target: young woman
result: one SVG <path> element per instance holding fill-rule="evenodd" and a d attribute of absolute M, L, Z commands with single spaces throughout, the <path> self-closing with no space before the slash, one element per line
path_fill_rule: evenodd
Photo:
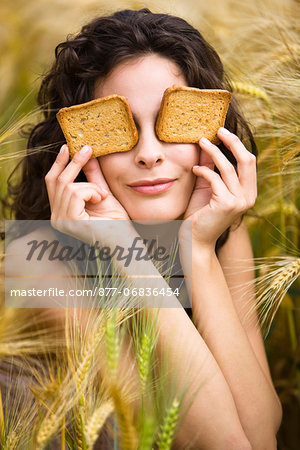
<path fill-rule="evenodd" d="M 135 221 L 179 220 L 192 223 L 192 281 L 188 287 L 192 305 L 193 322 L 182 307 L 162 308 L 159 313 L 159 352 L 168 351 L 172 358 L 172 366 L 180 388 L 188 372 L 197 385 L 202 384 L 176 436 L 175 448 L 216 449 L 275 449 L 277 432 L 281 419 L 281 406 L 273 386 L 256 315 L 245 316 L 253 305 L 253 293 L 240 288 L 253 280 L 252 252 L 247 229 L 242 219 L 244 213 L 254 205 L 256 197 L 256 173 L 255 144 L 251 133 L 234 100 L 230 104 L 226 120 L 226 129 L 220 127 L 218 134 L 221 144 L 217 146 L 204 139 L 197 144 L 177 144 L 161 142 L 155 134 L 155 123 L 164 90 L 174 84 L 207 89 L 230 89 L 219 57 L 198 31 L 180 18 L 163 14 L 154 14 L 145 8 L 139 11 L 124 10 L 107 17 L 99 17 L 83 28 L 77 36 L 57 46 L 55 62 L 42 83 L 38 100 L 43 109 L 44 120 L 34 127 L 29 136 L 28 155 L 22 163 L 23 171 L 20 185 L 9 188 L 13 199 L 11 206 L 17 219 L 51 219 L 54 228 L 84 241 L 84 229 L 79 221 L 97 222 L 103 219 L 124 220 L 124 234 L 133 238 L 137 230 L 142 236 L 145 229 Z M 92 149 L 86 145 L 69 162 L 69 152 L 55 115 L 60 108 L 110 95 L 119 94 L 127 97 L 138 129 L 139 141 L 132 150 L 90 159 Z M 187 235 L 182 225 L 178 233 L 180 261 L 184 272 L 188 272 L 188 257 L 185 252 Z M 133 186 L 164 178 L 159 193 Z M 79 225 L 67 229 L 61 224 L 70 220 Z M 153 310 L 148 308 L 150 318 Z"/>

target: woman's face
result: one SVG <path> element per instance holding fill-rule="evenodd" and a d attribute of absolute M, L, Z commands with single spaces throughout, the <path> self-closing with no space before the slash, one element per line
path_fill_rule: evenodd
<path fill-rule="evenodd" d="M 182 218 L 190 199 L 196 178 L 191 169 L 199 160 L 199 146 L 195 144 L 182 144 L 166 143 L 159 140 L 155 132 L 155 125 L 163 94 L 166 89 L 174 84 L 188 86 L 185 78 L 176 64 L 170 60 L 155 54 L 151 54 L 133 59 L 119 65 L 104 80 L 99 78 L 95 88 L 95 98 L 102 97 L 113 94 L 123 95 L 128 99 L 138 131 L 139 139 L 135 147 L 129 151 L 110 154 L 97 157 L 103 174 L 113 194 L 125 209 L 132 220 L 173 220 Z M 161 178 L 166 178 L 172 181 L 167 183 L 161 183 L 155 187 L 132 187 L 133 182 L 143 184 L 143 180 L 155 180 Z"/>

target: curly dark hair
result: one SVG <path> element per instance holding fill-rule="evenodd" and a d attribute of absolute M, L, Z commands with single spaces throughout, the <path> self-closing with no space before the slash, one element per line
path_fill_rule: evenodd
<path fill-rule="evenodd" d="M 151 53 L 155 53 L 174 61 L 181 69 L 189 86 L 205 89 L 226 89 L 231 91 L 229 79 L 225 74 L 220 58 L 212 47 L 195 28 L 181 18 L 166 14 L 156 14 L 145 8 L 137 11 L 126 9 L 107 16 L 97 18 L 82 28 L 81 32 L 75 37 L 68 37 L 66 41 L 59 44 L 55 50 L 55 61 L 42 82 L 38 96 L 38 103 L 42 109 L 43 120 L 27 132 L 28 140 L 27 155 L 21 162 L 21 179 L 16 185 L 12 183 L 12 173 L 8 182 L 8 195 L 4 202 L 16 219 L 39 220 L 50 219 L 51 213 L 44 177 L 52 165 L 61 146 L 66 141 L 56 118 L 56 114 L 60 108 L 89 101 L 93 98 L 95 82 L 98 78 L 107 76 L 117 64 L 129 59 Z M 252 152 L 256 155 L 256 146 L 250 129 L 239 110 L 234 97 L 230 104 L 225 124 L 228 129 L 239 136 L 244 143 L 251 146 Z M 236 167 L 236 162 L 231 152 L 221 143 L 219 147 Z M 216 250 L 226 241 L 229 229 L 217 241 Z M 82 170 L 75 181 L 87 181 Z"/>

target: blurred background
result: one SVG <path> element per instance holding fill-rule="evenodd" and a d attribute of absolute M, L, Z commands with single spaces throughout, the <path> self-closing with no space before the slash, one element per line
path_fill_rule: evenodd
<path fill-rule="evenodd" d="M 299 141 L 299 65 L 300 45 L 299 41 L 300 5 L 297 0 L 209 0 L 150 0 L 146 2 L 135 1 L 83 0 L 14 0 L 14 2 L 2 1 L 0 5 L 0 129 L 1 197 L 5 194 L 9 174 L 18 161 L 26 152 L 26 143 L 18 132 L 20 126 L 38 121 L 39 116 L 35 101 L 41 80 L 54 58 L 54 47 L 70 34 L 76 34 L 85 23 L 95 16 L 110 13 L 118 9 L 148 7 L 153 12 L 169 13 L 181 16 L 201 31 L 204 36 L 217 50 L 232 81 L 233 91 L 254 133 L 258 147 L 258 184 L 259 194 L 257 202 L 246 218 L 252 241 L 257 271 L 257 292 L 266 347 L 275 386 L 282 402 L 284 413 L 282 425 L 278 437 L 278 449 L 293 450 L 300 449 L 300 295 L 299 272 L 300 268 L 299 237 L 299 167 L 300 150 Z"/>

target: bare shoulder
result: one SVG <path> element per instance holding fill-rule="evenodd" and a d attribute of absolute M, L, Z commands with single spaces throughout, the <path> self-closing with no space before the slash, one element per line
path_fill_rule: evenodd
<path fill-rule="evenodd" d="M 50 256 L 54 249 L 58 250 L 61 245 L 54 231 L 49 227 L 41 227 L 37 229 L 19 237 L 13 240 L 6 246 L 5 251 L 6 275 L 9 275 L 11 271 L 13 273 L 20 268 L 23 275 L 29 275 L 47 273 L 57 272 L 58 268 L 63 272 L 69 271 L 67 265 L 65 264 L 57 258 L 51 258 Z"/>
<path fill-rule="evenodd" d="M 66 306 L 76 305 L 77 299 L 75 295 L 76 291 L 82 289 L 81 279 L 74 278 L 74 272 L 69 262 L 60 257 L 64 248 L 63 244 L 54 230 L 49 227 L 42 227 L 33 231 L 11 241 L 5 248 L 5 293 L 7 301 L 14 307 L 20 308 L 47 309 L 47 314 L 49 318 L 61 321 L 65 321 L 65 310 Z M 70 296 L 72 292 L 74 292 L 74 296 Z"/>

